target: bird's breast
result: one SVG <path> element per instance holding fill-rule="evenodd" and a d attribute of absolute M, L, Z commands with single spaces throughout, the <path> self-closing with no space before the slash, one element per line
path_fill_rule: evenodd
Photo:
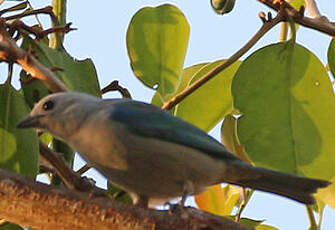
<path fill-rule="evenodd" d="M 118 132 L 108 127 L 102 127 L 97 124 L 96 125 L 92 124 L 93 125 L 88 124 L 83 127 L 71 138 L 70 145 L 84 157 L 89 162 L 94 165 L 101 165 L 108 168 L 120 170 L 127 170 L 128 167 L 126 159 L 127 149 L 122 140 L 120 139 L 124 137 L 121 130 Z"/>

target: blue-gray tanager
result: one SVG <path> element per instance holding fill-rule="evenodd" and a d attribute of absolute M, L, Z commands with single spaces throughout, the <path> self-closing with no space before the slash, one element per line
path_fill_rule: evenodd
<path fill-rule="evenodd" d="M 66 142 L 77 151 L 92 165 L 113 183 L 119 186 L 131 194 L 134 202 L 145 207 L 149 201 L 159 200 L 164 201 L 187 194 L 197 194 L 203 191 L 206 187 L 223 182 L 229 183 L 282 195 L 306 204 L 314 204 L 315 200 L 312 194 L 319 188 L 329 186 L 329 181 L 305 178 L 251 166 L 227 151 L 224 146 L 201 130 L 194 126 L 172 115 L 156 106 L 128 99 L 112 99 L 104 100 L 86 94 L 76 93 L 56 93 L 43 98 L 33 109 L 29 116 L 25 118 L 18 124 L 18 128 L 37 128 L 48 131 Z"/>

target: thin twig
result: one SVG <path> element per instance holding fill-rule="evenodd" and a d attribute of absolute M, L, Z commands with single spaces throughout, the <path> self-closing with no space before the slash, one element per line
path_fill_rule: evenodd
<path fill-rule="evenodd" d="M 11 38 L 6 29 L 6 24 L 5 20 L 0 18 L 0 59 L 4 61 L 15 62 L 22 66 L 23 70 L 30 74 L 34 78 L 41 80 L 44 85 L 52 92 L 59 92 L 68 91 L 67 87 L 63 84 L 51 70 L 43 65 L 38 61 L 36 59 L 31 53 L 25 51 L 18 47 L 15 41 Z"/>
<path fill-rule="evenodd" d="M 326 206 L 321 207 L 323 208 L 321 210 L 318 203 L 319 211 L 318 216 L 317 229 L 321 229 L 321 226 L 323 218 L 324 208 Z"/>
<path fill-rule="evenodd" d="M 334 25 L 328 21 L 325 17 L 317 18 L 312 18 L 304 16 L 301 11 L 298 11 L 294 9 L 291 5 L 283 0 L 273 1 L 275 0 L 256 0 L 258 1 L 277 11 L 279 11 L 282 4 L 283 6 L 284 4 L 286 13 L 297 23 L 305 27 L 313 29 L 324 33 L 333 36 L 335 36 L 335 25 Z"/>
<path fill-rule="evenodd" d="M 243 201 L 241 203 L 238 208 L 237 213 L 235 217 L 235 221 L 238 222 L 240 221 L 242 213 L 246 207 L 250 199 L 254 192 L 254 190 L 243 188 L 242 187 L 243 195 Z"/>
<path fill-rule="evenodd" d="M 11 7 L 1 10 L 0 11 L 0 16 L 1 16 L 6 13 L 8 12 L 12 12 L 15 8 L 16 10 L 18 6 L 20 9 L 22 5 L 23 6 L 28 2 L 23 2 L 21 3 L 20 3 Z"/>
<path fill-rule="evenodd" d="M 53 14 L 52 7 L 50 6 L 45 7 L 40 9 L 26 11 L 22 13 L 19 14 L 6 17 L 4 17 L 5 20 L 9 20 L 22 18 L 28 16 L 40 14 L 46 14 L 50 15 L 51 19 L 54 20 L 55 20 L 55 15 Z"/>
<path fill-rule="evenodd" d="M 41 36 L 43 37 L 49 35 L 47 34 L 56 33 L 64 33 L 64 34 L 74 30 L 77 30 L 77 28 L 71 28 L 69 27 L 73 24 L 70 22 L 65 25 L 61 26 L 57 26 L 49 29 L 43 30 L 41 32 Z"/>
<path fill-rule="evenodd" d="M 67 33 L 73 30 L 77 30 L 74 28 L 70 28 L 70 27 L 72 23 L 69 23 L 64 26 L 59 26 L 44 30 L 38 29 L 40 28 L 35 28 L 27 25 L 23 22 L 20 20 L 15 20 L 13 23 L 8 25 L 10 27 L 16 30 L 22 29 L 36 36 L 37 39 L 41 39 L 45 37 L 49 34 L 59 32 L 63 33 Z"/>
<path fill-rule="evenodd" d="M 131 95 L 127 89 L 119 85 L 119 82 L 116 80 L 115 80 L 101 90 L 101 93 L 104 94 L 111 91 L 116 91 L 120 92 L 124 99 L 125 98 L 131 98 Z"/>
<path fill-rule="evenodd" d="M 284 20 L 283 14 L 279 13 L 274 19 L 266 19 L 263 12 L 260 16 L 263 22 L 264 22 L 262 26 L 252 38 L 240 49 L 229 58 L 221 63 L 215 68 L 196 81 L 186 89 L 179 93 L 168 101 L 162 106 L 162 109 L 169 110 L 172 108 L 193 92 L 208 81 L 235 62 L 236 61 L 249 50 L 252 46 L 256 44 L 256 42 L 260 40 L 266 33 L 280 22 Z"/>
<path fill-rule="evenodd" d="M 91 166 L 89 164 L 85 164 L 85 165 L 75 172 L 80 175 L 81 175 L 88 171 L 90 168 L 91 170 Z"/>
<path fill-rule="evenodd" d="M 38 15 L 36 13 L 35 18 L 37 22 L 41 29 L 42 28 L 43 28 L 42 24 L 39 18 L 38 19 Z M 34 10 L 33 6 L 32 5 L 29 0 L 26 0 L 28 4 L 30 10 Z"/>
<path fill-rule="evenodd" d="M 40 147 L 40 153 L 43 158 L 50 164 L 51 164 L 56 172 L 68 188 L 77 190 L 82 191 L 90 191 L 95 187 L 90 182 L 84 179 L 78 174 L 77 174 L 70 169 L 65 163 L 63 159 L 56 153 L 55 153 L 44 144 L 41 142 L 39 143 Z"/>
<path fill-rule="evenodd" d="M 56 172 L 52 166 L 52 168 L 47 166 L 40 163 L 39 169 L 39 173 L 50 173 L 55 174 Z"/>

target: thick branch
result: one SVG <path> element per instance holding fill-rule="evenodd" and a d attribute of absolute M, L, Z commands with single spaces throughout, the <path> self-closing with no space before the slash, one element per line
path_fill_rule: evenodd
<path fill-rule="evenodd" d="M 19 48 L 13 39 L 7 34 L 5 22 L 3 19 L 0 19 L 0 59 L 6 61 L 15 62 L 22 66 L 22 68 L 34 78 L 41 80 L 43 83 L 50 91 L 54 92 L 69 91 L 66 87 L 56 76 L 51 70 L 43 65 L 29 53 Z"/>
<path fill-rule="evenodd" d="M 79 229 L 83 230 L 88 229 L 97 229 L 101 230 L 108 229 L 174 229 L 178 230 L 197 229 L 237 229 L 244 230 L 249 229 L 229 220 L 216 216 L 191 208 L 186 209 L 181 212 L 171 213 L 168 211 L 162 211 L 139 208 L 128 204 L 117 202 L 105 197 L 91 197 L 86 193 L 84 193 L 62 189 L 38 183 L 28 178 L 0 169 L 0 217 L 8 221 L 28 227 L 40 229 Z"/>

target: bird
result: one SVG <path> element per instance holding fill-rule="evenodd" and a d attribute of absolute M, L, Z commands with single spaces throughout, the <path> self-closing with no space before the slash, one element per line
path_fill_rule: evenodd
<path fill-rule="evenodd" d="M 227 151 L 222 144 L 202 130 L 191 124 L 154 105 L 130 99 L 103 99 L 83 93 L 71 92 L 62 92 L 49 95 L 41 99 L 34 107 L 28 116 L 24 118 L 17 124 L 17 128 L 33 128 L 49 132 L 57 138 L 64 141 L 81 155 L 88 163 L 94 167 L 111 182 L 130 194 L 135 205 L 146 207 L 152 203 L 163 203 L 177 197 L 185 198 L 189 195 L 195 195 L 200 193 L 210 186 L 222 183 L 227 183 L 253 189 L 272 193 L 286 197 L 305 204 L 315 204 L 315 199 L 313 195 L 320 188 L 326 187 L 331 183 L 325 180 L 308 178 L 286 173 L 253 166 Z"/>

